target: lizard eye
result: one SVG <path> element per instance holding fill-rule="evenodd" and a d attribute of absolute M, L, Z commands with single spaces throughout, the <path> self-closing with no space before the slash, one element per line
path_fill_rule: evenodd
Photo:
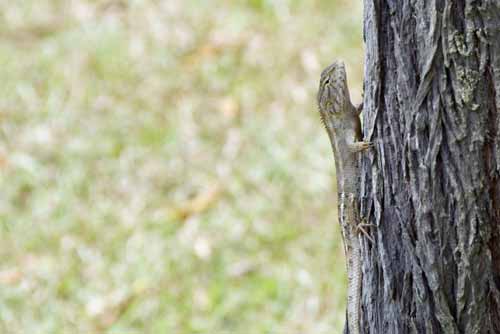
<path fill-rule="evenodd" d="M 328 85 L 329 83 L 329 79 L 326 79 L 324 83 L 324 85 Z"/>

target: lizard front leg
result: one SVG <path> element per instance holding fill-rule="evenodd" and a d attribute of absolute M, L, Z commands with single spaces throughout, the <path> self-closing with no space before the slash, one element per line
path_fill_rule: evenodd
<path fill-rule="evenodd" d="M 358 141 L 352 143 L 348 146 L 349 150 L 353 153 L 361 152 L 373 147 L 373 143 L 372 142 L 362 141 Z"/>
<path fill-rule="evenodd" d="M 363 141 L 358 141 L 354 139 L 352 139 L 347 141 L 347 147 L 351 153 L 356 153 L 364 151 L 374 146 L 375 145 L 371 142 Z"/>
<path fill-rule="evenodd" d="M 357 134 L 355 129 L 348 129 L 350 130 L 345 130 L 344 137 L 346 148 L 352 153 L 358 153 L 366 150 L 372 147 L 373 147 L 373 143 L 371 142 L 360 140 L 360 134 Z"/>

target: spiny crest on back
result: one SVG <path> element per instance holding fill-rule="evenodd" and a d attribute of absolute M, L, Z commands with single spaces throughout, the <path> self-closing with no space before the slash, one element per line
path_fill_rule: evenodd
<path fill-rule="evenodd" d="M 347 84 L 345 66 L 343 62 L 339 61 L 336 61 L 324 69 L 321 76 L 317 99 L 321 117 L 324 124 L 324 112 L 333 114 L 336 113 L 341 112 L 348 98 Z"/>

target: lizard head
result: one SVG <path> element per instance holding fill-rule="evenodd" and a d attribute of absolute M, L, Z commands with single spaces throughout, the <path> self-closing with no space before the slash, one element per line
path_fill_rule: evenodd
<path fill-rule="evenodd" d="M 345 111 L 346 103 L 350 103 L 347 85 L 345 65 L 342 61 L 334 61 L 332 64 L 325 68 L 321 74 L 320 83 L 317 98 L 318 106 L 323 123 L 328 127 L 327 121 L 330 121 L 339 116 Z"/>

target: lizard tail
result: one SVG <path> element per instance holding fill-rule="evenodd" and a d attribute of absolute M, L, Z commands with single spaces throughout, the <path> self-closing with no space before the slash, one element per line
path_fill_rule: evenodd
<path fill-rule="evenodd" d="M 349 334 L 360 334 L 361 296 L 362 273 L 361 270 L 361 251 L 359 239 L 354 233 L 350 235 L 352 249 L 349 250 L 348 259 L 348 322 Z"/>

